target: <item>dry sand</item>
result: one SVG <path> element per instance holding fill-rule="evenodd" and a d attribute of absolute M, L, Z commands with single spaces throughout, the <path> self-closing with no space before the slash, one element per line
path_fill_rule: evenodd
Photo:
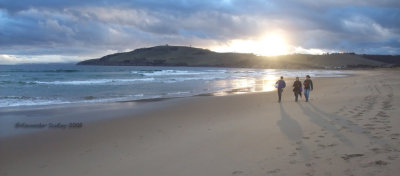
<path fill-rule="evenodd" d="M 314 79 L 315 90 L 311 92 L 311 99 L 309 103 L 304 102 L 304 97 L 296 104 L 290 87 L 285 90 L 282 104 L 277 103 L 277 92 L 254 93 L 216 97 L 210 96 L 202 96 L 136 104 L 132 103 L 122 103 L 107 109 L 104 104 L 99 108 L 82 108 L 77 107 L 30 110 L 18 112 L 4 112 L 0 120 L 8 118 L 7 123 L 12 124 L 9 117 L 17 116 L 19 121 L 29 120 L 36 116 L 36 121 L 45 123 L 52 119 L 58 121 L 78 121 L 93 116 L 102 115 L 101 120 L 94 121 L 84 120 L 82 129 L 50 129 L 39 132 L 0 137 L 0 176 L 31 175 L 45 176 L 50 175 L 84 175 L 103 176 L 118 175 L 141 176 L 210 176 L 247 175 L 251 176 L 266 175 L 398 175 L 400 171 L 400 109 L 400 70 L 375 70 L 373 71 L 358 71 L 356 75 L 345 78 Z M 288 80 L 288 85 L 292 84 L 293 80 Z"/>

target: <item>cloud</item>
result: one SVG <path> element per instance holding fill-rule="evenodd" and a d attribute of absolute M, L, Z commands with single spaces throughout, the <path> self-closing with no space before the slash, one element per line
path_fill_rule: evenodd
<path fill-rule="evenodd" d="M 317 2 L 309 0 L 267 1 L 263 0 L 224 0 L 220 1 L 208 0 L 162 0 L 111 1 L 105 0 L 101 1 L 89 0 L 85 1 L 71 0 L 58 1 L 46 0 L 22 0 L 18 1 L 2 0 L 0 4 L 0 55 L 27 56 L 55 55 L 79 58 L 98 57 L 110 50 L 119 52 L 138 48 L 163 44 L 180 45 L 189 45 L 208 48 L 219 44 L 223 45 L 234 40 L 252 40 L 266 33 L 277 30 L 282 31 L 287 35 L 288 41 L 293 48 L 302 48 L 296 51 L 340 51 L 344 50 L 365 53 L 390 54 L 400 54 L 400 0 L 329 0 Z"/>
<path fill-rule="evenodd" d="M 64 56 L 56 55 L 46 55 L 34 56 L 14 55 L 0 55 L 0 65 L 20 64 L 31 63 L 73 63 L 86 58 L 80 58 Z"/>

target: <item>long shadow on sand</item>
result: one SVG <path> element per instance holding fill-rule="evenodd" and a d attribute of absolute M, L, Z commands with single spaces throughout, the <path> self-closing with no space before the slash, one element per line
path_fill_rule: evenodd
<path fill-rule="evenodd" d="M 311 103 L 309 103 L 310 107 L 317 113 L 321 114 L 331 120 L 335 122 L 334 123 L 339 125 L 348 129 L 353 133 L 359 134 L 365 136 L 371 141 L 372 141 L 377 144 L 383 145 L 388 144 L 388 141 L 387 141 L 382 138 L 378 138 L 373 136 L 366 133 L 364 128 L 350 120 L 345 119 L 342 117 L 338 116 L 334 114 L 327 113 L 323 111 L 313 104 Z"/>
<path fill-rule="evenodd" d="M 334 125 L 335 123 L 326 119 L 324 116 L 326 116 L 314 111 L 308 107 L 303 105 L 299 103 L 300 104 L 298 104 L 300 108 L 307 117 L 310 118 L 311 122 L 312 122 L 320 127 L 324 130 L 326 130 L 334 135 L 334 137 L 336 137 L 343 143 L 349 146 L 353 146 L 353 145 L 349 139 L 343 135 L 342 135 L 340 131 L 342 129 L 339 129 Z"/>
<path fill-rule="evenodd" d="M 282 104 L 280 104 L 280 109 L 281 119 L 277 121 L 277 124 L 283 134 L 287 136 L 287 138 L 293 142 L 297 142 L 295 143 L 298 144 L 300 148 L 297 149 L 302 156 L 304 160 L 309 160 L 309 152 L 307 148 L 303 145 L 301 141 L 303 136 L 303 131 L 299 123 L 290 116 L 285 110 Z"/>

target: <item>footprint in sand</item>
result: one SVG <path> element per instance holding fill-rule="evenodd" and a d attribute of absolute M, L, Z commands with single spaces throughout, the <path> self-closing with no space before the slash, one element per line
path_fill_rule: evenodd
<path fill-rule="evenodd" d="M 397 156 L 388 156 L 387 158 L 390 160 L 395 160 L 399 157 Z"/>
<path fill-rule="evenodd" d="M 362 126 L 367 127 L 375 126 L 375 124 L 366 124 Z"/>
<path fill-rule="evenodd" d="M 369 149 L 375 153 L 379 154 L 380 153 L 386 153 L 394 151 L 389 147 L 385 149 L 381 148 L 375 148 Z"/>
<path fill-rule="evenodd" d="M 278 169 L 273 169 L 275 170 L 268 171 L 267 174 L 271 174 L 280 172 L 282 170 Z"/>
<path fill-rule="evenodd" d="M 383 102 L 383 109 L 386 110 L 392 110 L 392 106 L 390 102 Z"/>
<path fill-rule="evenodd" d="M 378 120 L 378 118 L 376 117 L 371 117 L 373 118 L 369 118 L 369 120 Z"/>
<path fill-rule="evenodd" d="M 389 164 L 390 163 L 382 160 L 376 160 L 378 161 L 373 161 L 369 163 L 364 165 L 365 166 L 361 166 L 363 167 L 366 168 L 364 167 L 379 166 L 385 166 Z"/>
<path fill-rule="evenodd" d="M 244 172 L 239 170 L 237 171 L 232 172 L 232 175 L 240 175 Z"/>
<path fill-rule="evenodd" d="M 378 114 L 375 115 L 378 117 L 389 117 L 385 112 L 381 111 L 379 111 Z"/>
<path fill-rule="evenodd" d="M 338 144 L 330 144 L 326 146 L 330 147 L 333 147 L 337 145 Z"/>
<path fill-rule="evenodd" d="M 363 154 L 344 154 L 346 155 L 342 156 L 343 159 L 347 161 L 348 160 L 355 157 L 361 157 L 365 155 Z"/>

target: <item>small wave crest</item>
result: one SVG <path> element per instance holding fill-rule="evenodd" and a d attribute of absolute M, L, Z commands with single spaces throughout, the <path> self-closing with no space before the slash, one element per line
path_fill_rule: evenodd
<path fill-rule="evenodd" d="M 166 94 L 172 96 L 176 96 L 183 95 L 191 93 L 187 91 L 179 91 L 177 92 L 171 92 Z"/>
<path fill-rule="evenodd" d="M 186 75 L 192 75 L 207 74 L 207 72 L 192 71 L 182 70 L 142 70 L 138 71 L 131 71 L 132 74 L 140 74 L 146 76 L 169 76 Z"/>
<path fill-rule="evenodd" d="M 134 95 L 130 95 L 122 97 L 100 97 L 90 96 L 80 97 L 79 99 L 73 100 L 64 100 L 56 98 L 31 97 L 27 96 L 6 96 L 0 97 L 0 107 L 9 107 L 30 106 L 51 105 L 69 104 L 78 103 L 91 103 L 112 102 L 128 100 L 135 100 L 143 98 L 145 96 L 142 94 L 136 94 Z"/>
<path fill-rule="evenodd" d="M 139 78 L 135 79 L 103 79 L 85 80 L 81 80 L 63 81 L 52 81 L 48 82 L 44 81 L 35 81 L 32 83 L 40 84 L 59 85 L 85 85 L 104 84 L 120 84 L 132 82 L 150 81 L 154 81 L 156 79 L 152 78 Z"/>
<path fill-rule="evenodd" d="M 70 69 L 55 69 L 51 70 L 14 70 L 4 71 L 0 71 L 1 72 L 22 72 L 20 73 L 29 72 L 27 73 L 35 72 L 33 73 L 38 72 L 56 72 L 54 73 L 64 72 L 68 73 L 73 72 L 80 72 L 80 70 Z"/>
<path fill-rule="evenodd" d="M 65 101 L 64 101 L 56 99 L 46 99 L 34 97 L 22 96 L 3 96 L 5 97 L 0 97 L 0 107 L 13 107 L 24 106 L 43 105 L 63 104 L 69 103 L 71 102 Z"/>
<path fill-rule="evenodd" d="M 226 79 L 229 77 L 221 76 L 208 76 L 206 77 L 192 77 L 176 78 L 171 78 L 163 81 L 163 83 L 172 83 L 188 81 L 212 81 L 217 80 Z"/>

